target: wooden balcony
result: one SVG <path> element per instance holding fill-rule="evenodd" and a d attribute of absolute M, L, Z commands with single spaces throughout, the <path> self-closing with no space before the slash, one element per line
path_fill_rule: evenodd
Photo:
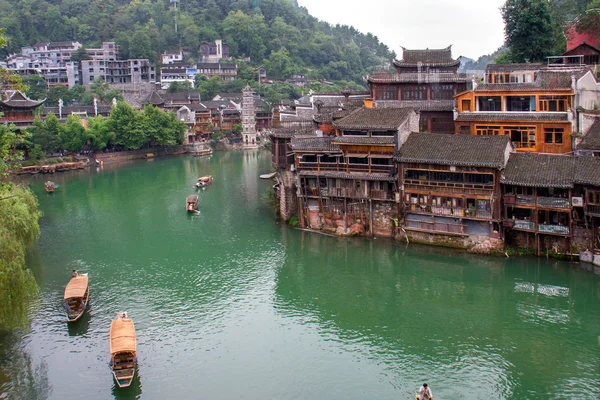
<path fill-rule="evenodd" d="M 371 190 L 371 199 L 376 200 L 394 200 L 394 193 L 393 191 L 379 190 Z"/>
<path fill-rule="evenodd" d="M 536 204 L 535 196 L 523 195 L 516 195 L 516 204 L 519 205 L 524 205 L 534 207 Z"/>
<path fill-rule="evenodd" d="M 442 207 L 416 204 L 409 204 L 409 212 L 412 212 L 420 214 L 436 216 L 440 216 L 456 218 L 462 218 L 482 220 L 492 220 L 492 213 L 488 210 L 479 210 L 472 208 L 465 209 L 457 207 L 457 208 Z"/>
<path fill-rule="evenodd" d="M 413 180 L 405 180 L 404 183 L 405 191 L 424 192 L 455 194 L 459 194 L 461 195 L 465 194 L 489 196 L 493 196 L 494 192 L 493 186 L 487 185 L 480 185 L 444 182 L 433 182 Z"/>
<path fill-rule="evenodd" d="M 528 231 L 535 232 L 535 221 L 525 220 L 519 220 L 515 219 L 514 222 L 513 229 Z"/>
<path fill-rule="evenodd" d="M 429 221 L 423 221 L 419 220 L 407 219 L 406 221 L 407 225 L 404 229 L 408 231 L 423 232 L 423 233 L 442 234 L 456 236 L 467 236 L 469 235 L 464 233 L 464 225 L 462 224 L 440 222 L 435 220 Z"/>
<path fill-rule="evenodd" d="M 538 224 L 538 232 L 541 233 L 559 235 L 568 235 L 570 234 L 569 227 L 557 225 L 545 224 Z"/>
<path fill-rule="evenodd" d="M 567 209 L 571 207 L 570 201 L 568 198 L 546 197 L 537 197 L 537 207 L 552 208 Z"/>
<path fill-rule="evenodd" d="M 600 205 L 588 204 L 586 206 L 586 212 L 591 215 L 598 216 L 600 216 Z"/>

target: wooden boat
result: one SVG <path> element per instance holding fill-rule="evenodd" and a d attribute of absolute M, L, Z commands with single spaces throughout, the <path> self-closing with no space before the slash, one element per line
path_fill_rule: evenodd
<path fill-rule="evenodd" d="M 81 274 L 76 277 L 73 277 L 67 285 L 64 294 L 64 303 L 68 322 L 73 322 L 78 320 L 83 314 L 87 306 L 89 297 L 88 278 L 88 274 Z"/>
<path fill-rule="evenodd" d="M 55 186 L 54 182 L 48 181 L 46 182 L 45 183 L 45 188 L 46 192 L 50 193 L 54 192 Z"/>
<path fill-rule="evenodd" d="M 204 187 L 210 184 L 213 180 L 212 176 L 205 176 L 198 178 L 198 179 L 195 185 L 197 187 Z"/>
<path fill-rule="evenodd" d="M 260 178 L 263 179 L 270 179 L 274 177 L 278 173 L 274 172 L 273 173 L 265 174 L 260 175 Z"/>
<path fill-rule="evenodd" d="M 118 386 L 122 388 L 130 386 L 135 374 L 135 369 L 137 362 L 136 333 L 133 321 L 128 317 L 126 312 L 119 312 L 111 322 L 110 331 L 110 347 L 111 359 L 110 366 L 115 380 Z"/>
<path fill-rule="evenodd" d="M 186 209 L 188 212 L 192 212 L 197 211 L 198 207 L 198 196 L 196 195 L 189 195 L 186 200 Z"/>

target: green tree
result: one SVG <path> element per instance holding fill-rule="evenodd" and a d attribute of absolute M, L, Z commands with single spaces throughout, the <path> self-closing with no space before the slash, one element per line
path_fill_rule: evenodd
<path fill-rule="evenodd" d="M 44 121 L 39 118 L 35 118 L 33 125 L 29 130 L 31 134 L 31 144 L 38 145 L 45 153 L 57 151 L 60 147 L 60 140 L 59 136 L 60 124 L 56 115 L 49 112 Z"/>
<path fill-rule="evenodd" d="M 22 140 L 19 136 L 14 125 L 10 126 L 0 125 L 0 330 L 19 328 L 24 328 L 27 321 L 29 307 L 36 297 L 37 286 L 31 271 L 25 268 L 25 247 L 39 237 L 39 230 L 38 219 L 40 214 L 36 197 L 26 188 L 12 183 L 8 180 L 8 170 L 16 167 L 16 163 L 21 159 L 21 152 L 15 150 Z"/>
<path fill-rule="evenodd" d="M 73 53 L 71 55 L 71 61 L 76 62 L 80 62 L 83 60 L 88 60 L 91 58 L 89 54 L 85 48 L 81 47 Z"/>
<path fill-rule="evenodd" d="M 505 23 L 505 34 L 506 44 L 510 50 L 510 58 L 512 62 L 528 62 L 545 61 L 545 57 L 549 55 L 552 50 L 553 43 L 552 38 L 553 32 L 552 19 L 549 6 L 547 0 L 507 0 L 501 9 L 502 16 Z"/>
<path fill-rule="evenodd" d="M 87 143 L 87 136 L 86 131 L 82 124 L 82 123 L 78 116 L 70 115 L 67 119 L 66 123 L 59 126 L 59 136 L 61 148 L 71 152 L 80 152 Z"/>
<path fill-rule="evenodd" d="M 90 148 L 95 151 L 100 151 L 108 147 L 109 143 L 114 142 L 115 136 L 114 132 L 111 132 L 108 124 L 106 120 L 100 115 L 93 118 L 87 118 L 87 135 L 89 142 Z"/>
<path fill-rule="evenodd" d="M 196 87 L 200 95 L 201 99 L 206 100 L 211 100 L 217 93 L 222 91 L 224 83 L 221 77 L 215 76 L 211 77 L 210 79 L 206 79 L 206 77 L 199 75 L 197 75 L 195 81 Z"/>
<path fill-rule="evenodd" d="M 282 78 L 289 78 L 294 72 L 294 63 L 290 57 L 288 51 L 284 46 L 279 51 L 273 52 L 270 55 L 268 60 L 266 64 L 268 70 L 272 76 Z"/>
<path fill-rule="evenodd" d="M 148 142 L 144 128 L 145 122 L 142 115 L 134 110 L 132 106 L 124 102 L 120 101 L 111 111 L 109 119 L 107 120 L 108 134 L 114 136 L 114 144 L 125 149 L 138 149 Z"/>
<path fill-rule="evenodd" d="M 167 146 L 171 146 L 182 142 L 185 134 L 186 126 L 184 122 L 177 120 L 175 114 L 162 111 L 158 108 L 151 105 L 146 105 L 143 110 L 142 115 L 146 131 L 147 139 L 152 145 Z"/>
<path fill-rule="evenodd" d="M 26 95 L 32 99 L 41 100 L 47 98 L 47 94 L 48 90 L 47 84 L 44 78 L 38 75 L 29 75 L 23 79 L 23 83 L 27 85 Z"/>

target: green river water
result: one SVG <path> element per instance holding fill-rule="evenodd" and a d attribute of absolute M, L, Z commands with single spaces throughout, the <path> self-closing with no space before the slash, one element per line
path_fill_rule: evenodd
<path fill-rule="evenodd" d="M 300 231 L 279 223 L 261 197 L 272 182 L 259 179 L 259 175 L 270 171 L 270 153 L 258 151 L 243 153 L 217 153 L 208 158 L 181 157 L 143 161 L 51 176 L 58 186 L 54 195 L 43 191 L 44 176 L 33 177 L 30 184 L 39 197 L 42 210 L 41 240 L 29 250 L 28 260 L 40 287 L 40 301 L 32 311 L 31 328 L 25 332 L 0 333 L 0 399 L 395 399 L 412 399 L 420 384 L 428 381 L 436 399 L 503 399 L 600 398 L 600 277 L 579 268 L 579 264 L 532 258 L 510 259 L 472 256 L 449 250 L 415 246 L 381 239 L 336 238 Z M 125 310 L 135 322 L 138 338 L 138 376 L 129 389 L 116 389 L 108 365 L 108 331 L 114 312 Z M 90 307 L 80 322 L 66 325 L 61 296 L 73 268 L 90 275 Z M 212 174 L 215 182 L 200 192 L 199 214 L 191 215 L 185 212 L 185 200 L 198 176 Z"/>

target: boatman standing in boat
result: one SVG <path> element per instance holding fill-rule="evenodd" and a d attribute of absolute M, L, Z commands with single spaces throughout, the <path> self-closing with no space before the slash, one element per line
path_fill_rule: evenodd
<path fill-rule="evenodd" d="M 432 392 L 427 383 L 423 383 L 422 387 L 419 390 L 419 395 L 417 396 L 417 400 L 433 400 Z"/>

